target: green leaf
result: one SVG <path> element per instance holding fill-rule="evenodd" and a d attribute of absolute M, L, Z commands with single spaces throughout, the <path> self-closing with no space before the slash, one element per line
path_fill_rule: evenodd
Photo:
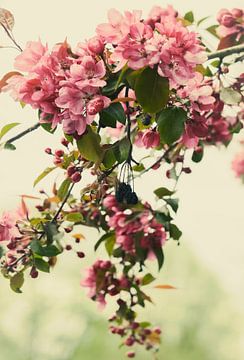
<path fill-rule="evenodd" d="M 173 199 L 169 198 L 171 199 L 164 199 L 166 203 L 170 206 L 175 213 L 178 211 L 179 201 L 178 199 Z"/>
<path fill-rule="evenodd" d="M 47 243 L 50 244 L 55 240 L 54 237 L 58 234 L 58 230 L 57 225 L 55 222 L 47 222 L 49 223 L 45 223 L 43 227 L 47 238 Z"/>
<path fill-rule="evenodd" d="M 219 25 L 213 25 L 211 26 L 207 28 L 206 27 L 206 31 L 207 31 L 214 36 L 218 38 L 219 38 L 219 37 L 216 32 L 216 30 Z"/>
<path fill-rule="evenodd" d="M 123 84 L 126 78 L 129 74 L 129 73 L 133 72 L 133 70 L 129 68 L 127 64 L 122 68 L 122 70 L 120 72 L 118 79 L 116 83 L 115 89 L 117 90 L 121 84 Z"/>
<path fill-rule="evenodd" d="M 140 327 L 145 328 L 152 326 L 151 325 L 151 323 L 149 322 L 140 322 Z"/>
<path fill-rule="evenodd" d="M 4 149 L 11 150 L 13 151 L 16 150 L 15 144 L 14 146 L 12 143 L 6 142 L 4 146 Z"/>
<path fill-rule="evenodd" d="M 237 133 L 239 133 L 242 128 L 243 130 L 243 124 L 241 122 L 237 122 L 231 129 L 230 131 L 232 134 Z"/>
<path fill-rule="evenodd" d="M 147 285 L 154 281 L 155 279 L 152 274 L 149 273 L 147 274 L 142 278 L 141 283 L 143 285 Z"/>
<path fill-rule="evenodd" d="M 201 19 L 197 22 L 197 26 L 198 26 L 203 22 L 209 18 L 209 16 L 208 16 L 206 17 L 205 17 Z"/>
<path fill-rule="evenodd" d="M 194 21 L 194 15 L 192 11 L 187 12 L 184 16 L 184 19 L 188 21 L 189 23 L 193 23 Z"/>
<path fill-rule="evenodd" d="M 46 131 L 51 134 L 54 134 L 55 130 L 56 132 L 57 127 L 53 128 L 52 129 L 52 124 L 50 123 L 41 123 L 41 127 Z"/>
<path fill-rule="evenodd" d="M 115 155 L 113 147 L 110 147 L 106 149 L 104 154 L 103 161 L 103 165 L 108 169 L 112 168 L 112 167 L 115 163 L 117 161 Z"/>
<path fill-rule="evenodd" d="M 130 149 L 130 143 L 128 139 L 129 138 L 125 138 L 117 142 L 115 147 L 114 148 L 114 153 L 116 160 L 120 163 L 124 162 L 128 157 Z"/>
<path fill-rule="evenodd" d="M 105 233 L 96 243 L 94 247 L 95 252 L 101 244 L 103 242 L 110 238 L 115 236 L 114 232 L 107 232 L 109 233 Z"/>
<path fill-rule="evenodd" d="M 202 151 L 194 151 L 192 155 L 192 161 L 196 163 L 200 162 L 202 159 L 204 155 L 204 151 L 202 147 Z"/>
<path fill-rule="evenodd" d="M 175 240 L 179 240 L 182 235 L 182 233 L 180 229 L 174 224 L 171 223 L 169 229 L 171 239 L 172 237 Z"/>
<path fill-rule="evenodd" d="M 164 187 L 163 187 L 156 189 L 154 192 L 154 193 L 157 197 L 161 199 L 165 196 L 170 196 L 175 193 L 173 192 L 175 191 L 171 191 Z"/>
<path fill-rule="evenodd" d="M 81 213 L 79 212 L 74 212 L 76 213 L 71 213 L 67 214 L 65 218 L 66 220 L 71 222 L 78 223 L 82 221 L 83 219 L 83 217 Z"/>
<path fill-rule="evenodd" d="M 55 169 L 57 168 L 55 167 L 48 167 L 35 179 L 34 183 L 34 187 L 35 186 L 44 178 Z"/>
<path fill-rule="evenodd" d="M 3 127 L 0 132 L 0 140 L 2 139 L 5 134 L 6 134 L 12 129 L 20 124 L 21 123 L 14 122 L 16 123 L 11 123 L 4 126 Z"/>
<path fill-rule="evenodd" d="M 158 73 L 156 69 L 146 68 L 142 72 L 137 79 L 135 83 L 135 92 L 137 100 L 143 108 L 145 112 L 152 113 L 156 113 L 163 109 L 167 103 L 169 98 L 169 82 L 167 78 L 161 77 Z"/>
<path fill-rule="evenodd" d="M 116 238 L 114 233 L 110 235 L 111 236 L 107 238 L 105 243 L 105 247 L 108 254 L 110 257 L 113 253 L 113 250 L 116 242 Z"/>
<path fill-rule="evenodd" d="M 169 108 L 162 111 L 159 115 L 157 120 L 159 133 L 160 133 L 161 140 L 165 143 L 169 145 L 173 143 L 180 138 L 183 133 L 184 129 L 184 124 L 187 119 L 187 114 L 184 110 L 180 108 L 175 107 L 173 108 Z"/>
<path fill-rule="evenodd" d="M 127 80 L 129 84 L 132 89 L 135 89 L 136 82 L 141 74 L 145 69 L 146 68 L 142 68 L 142 69 L 132 71 L 127 74 L 126 79 Z"/>
<path fill-rule="evenodd" d="M 242 95 L 237 91 L 231 88 L 222 88 L 220 91 L 220 98 L 225 104 L 232 105 L 238 104 L 241 100 L 242 99 Z"/>
<path fill-rule="evenodd" d="M 102 127 L 111 127 L 115 128 L 117 123 L 117 121 L 123 124 L 127 123 L 126 122 L 126 117 L 125 112 L 123 106 L 119 103 L 112 103 L 109 107 L 100 112 L 100 118 L 99 122 Z"/>
<path fill-rule="evenodd" d="M 44 272 L 49 273 L 50 271 L 50 267 L 49 263 L 43 260 L 44 259 L 36 258 L 34 262 L 36 268 L 41 271 Z"/>
<path fill-rule="evenodd" d="M 164 225 L 168 224 L 168 222 L 172 220 L 172 217 L 168 214 L 162 213 L 164 212 L 158 212 L 157 210 L 156 214 L 156 218 L 157 222 L 158 222 L 163 225 L 166 226 Z"/>
<path fill-rule="evenodd" d="M 56 247 L 57 246 L 51 245 L 45 246 L 41 246 L 40 242 L 37 240 L 33 240 L 30 245 L 31 249 L 33 252 L 34 253 L 41 256 L 51 257 L 56 256 L 61 253 L 61 250 Z"/>
<path fill-rule="evenodd" d="M 24 276 L 23 272 L 21 272 L 14 275 L 14 276 L 10 278 L 10 286 L 13 291 L 17 293 L 22 293 L 21 288 L 23 286 L 24 282 Z"/>
<path fill-rule="evenodd" d="M 141 171 L 145 170 L 145 166 L 141 163 L 141 164 L 133 166 L 133 170 L 137 172 L 141 172 Z"/>
<path fill-rule="evenodd" d="M 71 182 L 72 181 L 68 178 L 66 178 L 62 183 L 58 190 L 58 193 L 57 194 L 60 200 L 63 200 L 67 194 L 68 193 Z"/>
<path fill-rule="evenodd" d="M 99 135 L 93 131 L 91 127 L 87 125 L 87 132 L 83 135 L 77 140 L 77 144 L 80 154 L 86 159 L 91 161 L 95 163 L 101 161 L 103 156 L 103 151 L 100 145 L 101 139 Z"/>
<path fill-rule="evenodd" d="M 157 259 L 159 271 L 161 269 L 164 263 L 164 255 L 163 251 L 161 247 L 155 247 L 154 246 L 153 251 Z"/>

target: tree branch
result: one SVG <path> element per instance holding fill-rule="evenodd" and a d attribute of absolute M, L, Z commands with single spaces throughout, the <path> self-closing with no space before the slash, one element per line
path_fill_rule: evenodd
<path fill-rule="evenodd" d="M 239 45 L 231 47 L 221 50 L 219 50 L 215 52 L 210 53 L 208 56 L 208 60 L 218 58 L 222 59 L 227 56 L 235 54 L 239 54 L 243 52 L 244 52 L 244 44 L 240 44 L 242 45 Z"/>
<path fill-rule="evenodd" d="M 11 144 L 17 140 L 23 137 L 33 131 L 37 129 L 42 125 L 39 122 L 29 128 L 25 130 L 17 135 L 11 138 L 4 142 L 6 143 L 3 144 Z"/>

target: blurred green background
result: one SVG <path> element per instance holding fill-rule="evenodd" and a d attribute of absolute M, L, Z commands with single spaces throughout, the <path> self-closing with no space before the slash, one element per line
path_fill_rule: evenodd
<path fill-rule="evenodd" d="M 80 269 L 86 267 L 90 258 L 82 262 L 71 253 L 66 253 L 59 262 L 58 267 L 50 274 L 41 274 L 38 280 L 28 279 L 23 289 L 24 294 L 16 294 L 9 291 L 7 280 L 1 279 L 0 283 L 1 295 L 0 300 L 1 314 L 0 337 L 0 360 L 93 360 L 98 359 L 102 360 L 125 359 L 125 349 L 118 350 L 120 342 L 118 338 L 109 334 L 106 321 L 112 309 L 110 305 L 103 311 L 98 310 L 96 304 L 87 299 L 84 289 L 80 288 L 79 282 L 82 275 Z M 207 270 L 185 245 L 177 247 L 175 242 L 167 245 L 165 266 L 157 283 L 169 283 L 177 287 L 177 290 L 158 290 L 149 285 L 148 290 L 154 301 L 155 305 L 149 305 L 147 310 L 139 310 L 140 317 L 162 326 L 163 330 L 163 340 L 158 359 L 169 360 L 241 360 L 240 350 L 241 334 L 243 319 L 235 309 L 228 296 L 212 273 Z M 148 352 L 137 351 L 138 359 L 144 360 L 153 358 Z"/>

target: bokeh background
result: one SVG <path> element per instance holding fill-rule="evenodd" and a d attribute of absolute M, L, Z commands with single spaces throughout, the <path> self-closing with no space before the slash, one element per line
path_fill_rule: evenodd
<path fill-rule="evenodd" d="M 140 316 L 162 326 L 164 333 L 159 359 L 168 360 L 242 360 L 244 356 L 244 244 L 244 186 L 236 179 L 231 171 L 231 161 L 238 148 L 238 136 L 228 148 L 208 148 L 202 163 L 192 167 L 193 173 L 182 178 L 178 186 L 178 194 L 181 201 L 177 222 L 184 234 L 180 246 L 173 242 L 167 244 L 165 265 L 159 277 L 158 283 L 170 283 L 178 288 L 174 291 L 156 290 L 148 287 L 155 304 L 140 312 Z M 0 360 L 103 360 L 124 359 L 124 350 L 118 350 L 119 340 L 108 334 L 106 321 L 112 309 L 108 306 L 102 313 L 86 296 L 86 292 L 79 285 L 85 269 L 93 259 L 92 247 L 98 237 L 95 231 L 83 229 L 86 238 L 82 247 L 90 254 L 83 262 L 72 253 L 63 255 L 52 274 L 41 274 L 38 280 L 28 280 L 21 295 L 10 292 L 6 279 L 0 278 Z M 2 0 L 0 6 L 11 10 L 16 17 L 15 34 L 22 46 L 29 40 L 41 39 L 52 45 L 67 38 L 71 45 L 93 35 L 97 24 L 105 21 L 107 10 L 112 7 L 119 9 L 143 9 L 147 12 L 156 2 L 147 0 L 123 1 L 104 0 L 83 2 L 72 0 L 62 2 L 57 0 L 28 1 L 24 0 Z M 17 207 L 20 194 L 39 194 L 33 187 L 33 180 L 50 162 L 43 149 L 48 146 L 58 146 L 60 136 L 38 131 L 19 141 L 15 152 L 0 151 L 0 211 Z M 22 109 L 5 94 L 0 95 L 0 127 L 9 122 L 20 122 L 17 132 L 38 121 L 36 113 L 27 107 Z M 209 0 L 202 2 L 173 0 L 169 2 L 183 14 L 192 9 L 199 19 L 208 15 L 215 16 L 220 8 L 243 7 L 243 1 Z M 155 172 L 136 182 L 139 194 L 146 199 L 154 201 L 153 188 L 165 185 L 165 179 Z M 9 49 L 1 49 L 0 70 L 1 75 L 12 69 L 15 52 Z M 149 353 L 139 353 L 138 360 L 150 359 Z M 40 185 L 50 189 L 51 176 Z M 7 43 L 6 37 L 0 32 L 0 46 Z M 166 6 L 168 2 L 158 1 L 158 5 Z"/>

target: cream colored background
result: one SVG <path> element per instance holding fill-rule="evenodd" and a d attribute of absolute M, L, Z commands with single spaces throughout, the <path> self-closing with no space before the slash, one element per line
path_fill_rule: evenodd
<path fill-rule="evenodd" d="M 239 146 L 235 140 L 228 149 L 208 148 L 204 160 L 200 165 L 192 166 L 193 171 L 192 175 L 184 175 L 179 185 L 180 208 L 177 222 L 183 231 L 184 235 L 182 246 L 189 244 L 207 269 L 214 272 L 229 295 L 240 314 L 244 315 L 244 267 L 243 263 L 244 255 L 244 187 L 234 176 L 230 168 L 231 160 Z M 16 39 L 24 46 L 26 41 L 40 37 L 43 42 L 47 41 L 50 45 L 64 40 L 66 36 L 71 44 L 93 35 L 96 24 L 105 21 L 107 10 L 111 7 L 115 7 L 121 10 L 127 9 L 142 8 L 146 11 L 154 5 L 154 1 L 113 1 L 109 0 L 97 1 L 62 1 L 54 0 L 30 1 L 22 0 L 6 1 L 2 0 L 0 6 L 9 9 L 14 13 L 16 21 L 15 30 Z M 32 189 L 33 180 L 50 162 L 43 150 L 46 146 L 56 147 L 59 137 L 39 131 L 17 142 L 17 152 L 0 151 L 0 182 L 1 186 L 0 203 L 0 209 L 13 208 L 17 202 L 17 195 L 25 193 L 31 194 L 36 192 Z M 0 126 L 10 122 L 20 121 L 23 125 L 18 129 L 23 129 L 36 122 L 37 118 L 36 113 L 27 107 L 23 110 L 7 95 L 3 94 L 0 98 Z M 173 0 L 169 2 L 182 13 L 192 9 L 199 19 L 210 14 L 214 16 L 221 7 L 243 7 L 243 1 L 179 1 Z M 152 198 L 152 191 L 154 186 L 164 185 L 164 180 L 157 172 L 140 180 L 137 185 L 140 193 L 146 198 Z M 0 60 L 0 75 L 12 69 L 12 65 L 15 54 L 14 50 L 1 49 Z M 181 247 L 175 247 L 175 256 L 181 261 Z M 0 45 L 6 44 L 6 38 L 2 32 L 0 38 Z M 162 6 L 168 3 L 157 1 Z M 43 185 L 48 185 L 48 181 L 44 181 Z"/>

